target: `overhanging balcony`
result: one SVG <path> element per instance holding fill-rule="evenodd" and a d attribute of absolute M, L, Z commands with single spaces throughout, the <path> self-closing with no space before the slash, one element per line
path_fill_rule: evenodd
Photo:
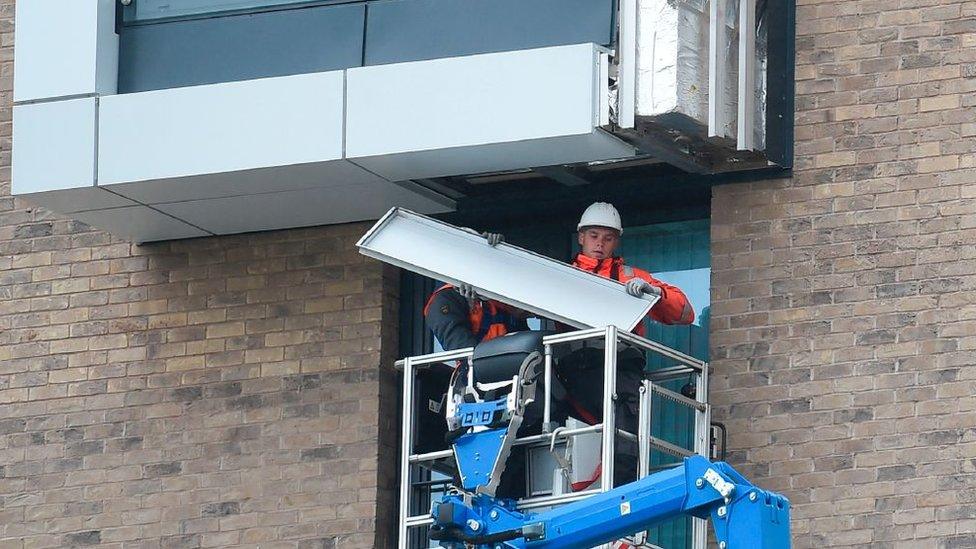
<path fill-rule="evenodd" d="M 211 4 L 252 11 L 200 12 L 202 3 L 137 0 L 120 12 L 113 0 L 35 0 L 18 8 L 14 120 L 13 191 L 37 204 L 139 242 L 347 222 L 376 218 L 393 205 L 431 214 L 451 211 L 464 193 L 455 180 L 545 174 L 568 184 L 584 183 L 587 167 L 674 165 L 687 172 L 704 173 L 769 166 L 772 158 L 763 151 L 770 115 L 765 77 L 750 89 L 748 80 L 735 92 L 736 65 L 705 56 L 709 40 L 727 44 L 740 18 L 727 16 L 707 40 L 708 11 L 660 0 L 491 0 L 419 0 L 340 2 L 222 0 Z M 765 75 L 766 55 L 734 56 L 758 76 Z M 512 33 L 512 20 L 544 32 Z M 691 50 L 705 63 L 685 63 Z M 650 44 L 655 54 L 641 56 Z"/>

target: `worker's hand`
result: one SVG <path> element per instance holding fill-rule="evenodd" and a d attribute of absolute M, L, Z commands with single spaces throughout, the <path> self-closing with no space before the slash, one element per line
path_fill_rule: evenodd
<path fill-rule="evenodd" d="M 476 300 L 480 299 L 474 287 L 466 283 L 462 283 L 456 286 L 456 290 L 461 296 L 467 300 L 469 307 L 473 306 Z"/>
<path fill-rule="evenodd" d="M 634 278 L 625 283 L 626 290 L 628 294 L 634 297 L 640 297 L 645 293 L 657 296 L 661 296 L 661 289 L 642 279 L 638 278 Z"/>
<path fill-rule="evenodd" d="M 503 234 L 499 233 L 484 232 L 480 235 L 485 238 L 490 246 L 494 247 L 503 242 L 504 242 L 505 238 Z"/>

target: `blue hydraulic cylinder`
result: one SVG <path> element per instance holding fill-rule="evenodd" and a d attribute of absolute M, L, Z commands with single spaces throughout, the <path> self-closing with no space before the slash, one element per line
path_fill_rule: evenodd
<path fill-rule="evenodd" d="M 650 476 L 637 482 L 566 505 L 536 516 L 536 520 L 542 523 L 546 539 L 526 546 L 543 548 L 591 547 L 627 536 L 644 529 L 649 525 L 681 514 L 687 494 L 684 467 L 676 467 Z"/>

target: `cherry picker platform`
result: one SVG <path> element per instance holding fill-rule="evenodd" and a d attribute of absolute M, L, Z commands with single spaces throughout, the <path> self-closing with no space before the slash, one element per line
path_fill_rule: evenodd
<path fill-rule="evenodd" d="M 398 543 L 400 549 L 430 546 L 411 533 L 426 527 L 430 541 L 449 549 L 589 548 L 625 539 L 634 546 L 647 546 L 644 532 L 656 523 L 680 516 L 694 517 L 692 549 L 703 549 L 707 536 L 705 519 L 710 519 L 720 549 L 778 549 L 790 547 L 790 505 L 785 497 L 754 486 L 725 462 L 711 462 L 707 363 L 630 332 L 654 302 L 627 296 L 620 283 L 604 279 L 507 244 L 489 248 L 476 233 L 403 210 L 393 209 L 359 241 L 361 253 L 445 282 L 475 284 L 481 294 L 579 329 L 560 333 L 531 331 L 508 334 L 469 348 L 408 357 L 396 363 L 403 371 Z M 601 420 L 579 427 L 554 423 L 554 370 L 560 347 L 591 343 L 604 352 Z M 550 494 L 508 500 L 497 492 L 514 446 L 548 447 L 558 465 Z M 415 453 L 415 420 L 423 402 L 416 395 L 417 374 L 437 368 L 452 371 L 443 407 L 438 407 L 449 430 L 442 449 Z M 618 351 L 624 348 L 668 358 L 676 365 L 648 372 L 641 383 L 636 434 L 617 427 L 616 416 Z M 693 450 L 652 436 L 651 411 L 657 398 L 686 407 L 694 413 Z M 599 476 L 579 490 L 567 480 L 582 464 L 555 452 L 556 443 L 570 444 L 597 435 Z M 637 480 L 614 486 L 615 451 L 620 439 L 637 443 Z M 424 469 L 441 473 L 447 486 L 425 511 L 418 511 L 415 472 Z M 595 294 L 622 306 L 597 310 L 578 301 L 568 304 L 561 296 Z M 651 473 L 651 449 L 683 459 L 683 463 Z M 541 432 L 519 433 L 529 408 L 542 410 Z M 693 377 L 692 391 L 680 393 L 663 387 L 664 381 Z M 559 291 L 552 291 L 553 279 L 561 281 Z M 504 275 L 517 269 L 519 277 Z"/>
<path fill-rule="evenodd" d="M 660 522 L 682 515 L 711 520 L 719 549 L 786 549 L 790 548 L 789 501 L 783 496 L 757 488 L 726 463 L 707 460 L 708 447 L 707 364 L 663 346 L 612 326 L 559 334 L 523 332 L 496 339 L 473 348 L 406 358 L 398 363 L 404 372 L 402 445 L 399 531 L 400 549 L 409 549 L 410 529 L 428 525 L 430 539 L 449 549 L 477 548 L 482 549 L 588 548 L 626 538 L 641 547 L 646 529 Z M 494 496 L 513 446 L 568 439 L 596 432 L 602 434 L 601 452 L 602 470 L 598 488 L 515 501 Z M 550 413 L 553 347 L 593 339 L 602 340 L 605 350 L 603 423 L 575 429 L 552 428 Z M 445 417 L 454 434 L 451 450 L 412 454 L 413 438 L 414 376 L 422 369 L 446 362 L 457 363 L 457 378 L 449 389 Z M 618 344 L 630 345 L 682 360 L 685 365 L 648 374 L 641 391 L 639 433 L 625 433 L 614 427 L 615 370 Z M 696 454 L 650 435 L 650 411 L 654 394 L 694 409 L 697 419 Z M 453 458 L 459 481 L 434 502 L 429 513 L 410 516 L 411 467 Z M 636 438 L 639 446 L 638 481 L 612 487 L 615 445 L 607 433 Z M 538 382 L 542 384 L 545 433 L 518 438 L 517 432 Z M 687 375 L 689 371 L 697 375 L 696 400 L 660 387 L 657 382 Z M 649 474 L 649 454 L 652 447 L 685 459 L 679 466 Z M 506 339 L 518 340 L 522 351 L 506 353 L 508 360 L 500 364 L 491 348 L 510 343 Z M 702 519 L 695 523 L 695 545 L 705 546 L 705 524 Z M 482 398 L 494 394 L 499 398 Z"/>

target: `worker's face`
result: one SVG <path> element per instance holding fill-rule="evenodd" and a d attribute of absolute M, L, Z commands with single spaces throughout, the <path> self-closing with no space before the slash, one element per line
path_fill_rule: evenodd
<path fill-rule="evenodd" d="M 593 259 L 604 259 L 612 256 L 620 241 L 620 236 L 616 230 L 600 227 L 587 227 L 578 232 L 578 241 L 582 254 Z"/>

